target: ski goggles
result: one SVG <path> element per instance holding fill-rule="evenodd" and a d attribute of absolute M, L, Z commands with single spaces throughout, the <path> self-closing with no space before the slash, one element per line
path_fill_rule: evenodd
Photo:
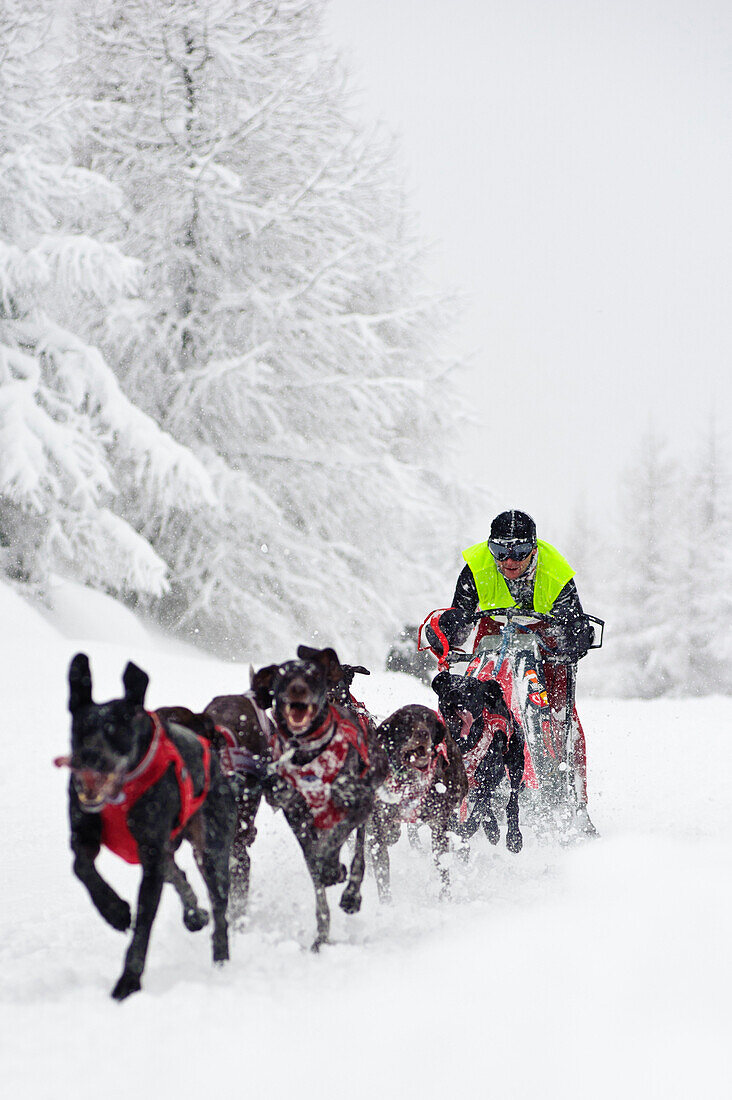
<path fill-rule="evenodd" d="M 511 560 L 520 561 L 528 557 L 535 548 L 535 544 L 530 541 L 524 541 L 508 544 L 488 539 L 488 546 L 494 558 L 499 561 Z"/>

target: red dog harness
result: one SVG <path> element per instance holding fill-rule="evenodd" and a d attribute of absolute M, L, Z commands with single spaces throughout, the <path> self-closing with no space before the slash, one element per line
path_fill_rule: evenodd
<path fill-rule="evenodd" d="M 148 715 L 152 719 L 154 728 L 151 744 L 142 761 L 127 777 L 117 800 L 106 804 L 100 812 L 102 824 L 102 844 L 129 863 L 136 864 L 140 862 L 137 842 L 130 831 L 127 820 L 129 812 L 146 791 L 159 781 L 170 766 L 174 767 L 180 795 L 181 807 L 178 823 L 170 834 L 171 839 L 175 839 L 204 802 L 210 788 L 210 746 L 204 738 L 197 737 L 203 750 L 204 784 L 201 794 L 195 795 L 189 770 L 178 749 L 168 734 L 156 713 L 152 712 Z"/>
<path fill-rule="evenodd" d="M 313 818 L 313 823 L 317 829 L 331 829 L 345 818 L 347 811 L 333 803 L 331 790 L 345 763 L 349 750 L 354 747 L 363 762 L 361 776 L 365 775 L 369 767 L 368 747 L 365 732 L 360 722 L 355 722 L 342 711 L 330 704 L 323 722 L 318 728 L 297 744 L 296 748 L 318 747 L 318 752 L 312 761 L 300 766 L 291 761 L 292 743 L 276 728 L 270 733 L 269 744 L 279 774 L 302 795 Z"/>

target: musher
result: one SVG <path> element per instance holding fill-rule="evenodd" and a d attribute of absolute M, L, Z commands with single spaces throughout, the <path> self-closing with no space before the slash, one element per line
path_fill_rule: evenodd
<path fill-rule="evenodd" d="M 463 550 L 465 565 L 458 578 L 451 608 L 444 611 L 425 628 L 426 638 L 438 659 L 444 656 L 447 642 L 451 648 L 463 645 L 474 627 L 473 617 L 478 610 L 511 607 L 551 615 L 554 621 L 538 625 L 537 632 L 552 651 L 543 668 L 550 706 L 554 715 L 566 713 L 569 674 L 572 692 L 577 661 L 585 655 L 594 638 L 593 628 L 583 610 L 570 566 L 553 546 L 537 538 L 535 521 L 526 512 L 511 510 L 498 514 L 491 523 L 489 539 Z M 587 811 L 586 751 L 584 735 L 574 708 L 574 757 L 577 774 L 577 823 L 587 835 L 597 835 Z M 489 617 L 480 619 L 474 646 L 487 634 L 498 633 L 501 627 Z"/>

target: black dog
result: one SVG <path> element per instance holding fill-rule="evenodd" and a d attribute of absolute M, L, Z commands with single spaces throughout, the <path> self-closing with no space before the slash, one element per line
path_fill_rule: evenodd
<path fill-rule="evenodd" d="M 449 849 L 447 831 L 451 818 L 467 794 L 468 782 L 462 758 L 445 724 L 434 711 L 420 705 L 409 705 L 399 709 L 378 727 L 377 736 L 386 753 L 389 764 L 389 777 L 378 792 L 369 828 L 369 842 L 380 901 L 390 900 L 390 870 L 388 848 L 399 840 L 402 823 L 417 825 L 425 822 L 431 829 L 433 854 L 442 882 L 441 897 L 449 892 L 449 872 L 442 859 Z"/>
<path fill-rule="evenodd" d="M 274 726 L 268 742 L 272 761 L 270 778 L 265 787 L 265 796 L 275 809 L 281 808 L 302 849 L 315 890 L 317 931 L 313 951 L 328 940 L 330 917 L 325 889 L 346 880 L 346 868 L 340 861 L 341 848 L 349 835 L 356 830 L 356 847 L 340 905 L 347 913 L 357 912 L 361 904 L 361 888 L 365 866 L 365 823 L 373 808 L 375 789 L 383 780 L 386 769 L 375 745 L 370 743 L 367 728 L 344 709 L 328 702 L 327 693 L 343 680 L 343 670 L 334 649 L 319 650 L 300 645 L 297 659 L 259 669 L 251 680 L 257 704 L 262 709 L 273 706 Z"/>
<path fill-rule="evenodd" d="M 329 683 L 327 689 L 327 697 L 330 702 L 347 710 L 358 720 L 365 719 L 375 732 L 375 724 L 372 717 L 363 704 L 357 700 L 351 691 L 352 684 L 356 674 L 370 675 L 370 671 L 362 665 L 354 666 L 342 663 L 340 665 L 342 675 L 338 681 Z M 298 651 L 311 652 L 307 647 L 301 646 Z"/>
<path fill-rule="evenodd" d="M 69 805 L 74 872 L 87 889 L 96 908 L 112 927 L 125 932 L 131 925 L 131 909 L 98 873 L 94 862 L 103 844 L 131 863 L 141 863 L 142 871 L 134 929 L 121 975 L 111 995 L 119 1001 L 140 989 L 150 935 L 165 880 L 173 883 L 184 903 L 184 921 L 192 931 L 202 927 L 208 916 L 198 909 L 183 872 L 173 863 L 173 852 L 185 837 L 192 845 L 210 897 L 213 916 L 213 960 L 220 963 L 229 958 L 226 912 L 229 886 L 228 862 L 235 821 L 234 796 L 208 743 L 172 721 L 166 724 L 142 708 L 149 679 L 147 674 L 130 662 L 123 676 L 125 696 L 100 705 L 92 701 L 92 682 L 87 655 L 77 653 L 69 666 L 69 709 L 72 716 L 71 755 L 56 762 L 71 767 Z"/>
<path fill-rule="evenodd" d="M 470 814 L 463 820 L 453 820 L 452 829 L 465 839 L 472 837 L 481 824 L 490 842 L 496 844 L 499 839 L 499 827 L 491 804 L 493 794 L 507 771 L 510 783 L 510 794 L 506 808 L 507 827 L 506 846 L 511 852 L 519 852 L 524 844 L 519 825 L 519 795 L 524 775 L 524 735 L 506 704 L 499 684 L 494 680 L 482 681 L 474 677 L 453 675 L 445 671 L 435 677 L 431 685 L 438 696 L 440 711 L 462 755 L 468 777 Z"/>

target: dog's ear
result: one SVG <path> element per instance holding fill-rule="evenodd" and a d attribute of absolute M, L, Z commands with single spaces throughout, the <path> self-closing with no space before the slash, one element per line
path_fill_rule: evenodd
<path fill-rule="evenodd" d="M 341 664 L 343 679 L 347 687 L 350 688 L 356 674 L 370 675 L 370 671 L 363 666 L 353 666 L 346 664 Z"/>
<path fill-rule="evenodd" d="M 327 679 L 329 684 L 336 685 L 344 679 L 344 673 L 339 659 L 335 650 L 331 648 L 327 648 L 321 651 L 320 660 L 325 669 Z"/>
<path fill-rule="evenodd" d="M 267 709 L 272 705 L 274 680 L 278 672 L 279 665 L 269 665 L 251 674 L 251 686 L 254 693 L 256 703 L 263 710 Z"/>
<path fill-rule="evenodd" d="M 442 718 L 435 714 L 434 719 L 432 735 L 432 740 L 433 748 L 444 742 L 447 732 L 447 727 L 446 723 Z"/>
<path fill-rule="evenodd" d="M 92 703 L 92 681 L 89 663 L 87 655 L 83 653 L 76 653 L 70 664 L 68 676 L 70 692 L 69 697 L 69 711 L 73 714 L 81 707 Z"/>
<path fill-rule="evenodd" d="M 503 715 L 506 709 L 505 700 L 500 686 L 497 681 L 492 680 L 478 682 L 482 690 L 482 702 L 495 713 Z"/>
<path fill-rule="evenodd" d="M 320 655 L 321 651 L 305 645 L 299 645 L 297 649 L 297 657 L 301 660 L 305 660 L 316 661 Z"/>
<path fill-rule="evenodd" d="M 299 659 L 313 662 L 322 666 L 324 670 L 328 685 L 336 685 L 344 679 L 344 671 L 335 650 L 331 648 L 319 650 L 307 646 L 301 645 L 296 652 Z"/>
<path fill-rule="evenodd" d="M 447 671 L 442 671 L 436 675 L 431 682 L 432 689 L 438 696 L 440 698 L 445 695 L 451 684 L 451 674 Z"/>
<path fill-rule="evenodd" d="M 123 683 L 125 690 L 125 697 L 126 701 L 134 705 L 143 707 L 146 692 L 149 682 L 149 676 L 142 670 L 132 662 L 129 662 L 123 675 Z"/>
<path fill-rule="evenodd" d="M 376 730 L 376 737 L 379 742 L 383 744 L 388 741 L 392 733 L 391 720 L 391 716 L 379 724 Z"/>

